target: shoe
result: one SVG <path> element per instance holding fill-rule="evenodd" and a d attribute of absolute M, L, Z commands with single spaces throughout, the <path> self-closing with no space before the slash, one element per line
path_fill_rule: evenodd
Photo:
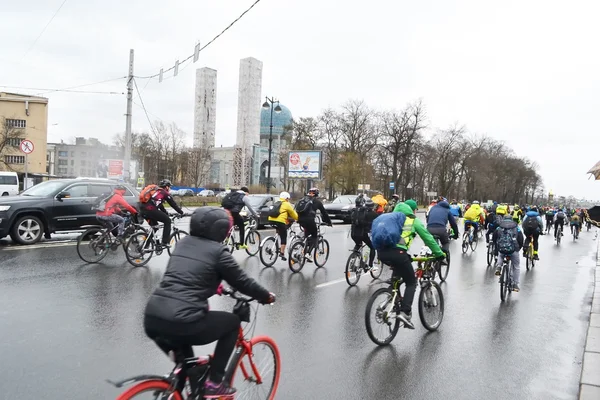
<path fill-rule="evenodd" d="M 513 292 L 519 292 L 520 290 L 519 285 L 514 283 L 513 284 Z"/>
<path fill-rule="evenodd" d="M 498 276 L 502 275 L 501 274 L 501 267 L 496 267 L 495 271 L 495 275 Z"/>
<path fill-rule="evenodd" d="M 313 263 L 312 258 L 310 254 L 305 254 L 304 257 L 305 262 L 309 263 Z"/>
<path fill-rule="evenodd" d="M 280 257 L 282 261 L 287 261 L 287 257 L 286 259 L 285 255 L 281 254 Z"/>
<path fill-rule="evenodd" d="M 216 384 L 208 380 L 207 379 L 205 386 L 204 399 L 221 399 L 225 397 L 222 396 L 226 396 L 225 398 L 230 398 L 232 399 L 236 392 L 235 388 L 230 387 L 224 383 Z"/>
<path fill-rule="evenodd" d="M 239 244 L 238 249 L 242 249 L 243 250 L 248 249 L 248 246 L 244 244 L 241 245 L 240 246 Z"/>
<path fill-rule="evenodd" d="M 413 323 L 411 321 L 412 313 L 408 314 L 407 314 L 404 312 L 399 312 L 401 313 L 397 314 L 397 318 L 401 320 L 404 323 L 405 327 L 411 329 L 415 329 L 415 327 Z"/>

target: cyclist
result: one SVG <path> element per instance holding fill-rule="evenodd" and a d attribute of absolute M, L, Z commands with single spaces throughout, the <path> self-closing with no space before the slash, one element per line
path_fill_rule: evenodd
<path fill-rule="evenodd" d="M 285 254 L 285 250 L 287 243 L 287 235 L 288 223 L 290 220 L 294 221 L 298 221 L 298 215 L 292 206 L 289 202 L 291 195 L 287 192 L 280 192 L 280 205 L 278 209 L 279 215 L 276 217 L 269 216 L 268 220 L 275 228 L 280 238 L 281 243 L 280 252 L 280 256 L 283 261 L 286 261 Z M 276 202 L 274 207 L 278 207 Z"/>
<path fill-rule="evenodd" d="M 318 198 L 319 194 L 319 189 L 315 187 L 309 190 L 306 196 L 299 200 L 295 209 L 298 214 L 298 221 L 301 227 L 305 230 L 308 240 L 308 244 L 305 249 L 305 260 L 311 263 L 310 254 L 316 244 L 318 232 L 315 219 L 316 215 L 316 211 L 320 211 L 321 217 L 327 225 L 332 226 L 331 220 L 322 203 Z"/>
<path fill-rule="evenodd" d="M 524 242 L 523 234 L 517 223 L 514 220 L 511 214 L 504 214 L 503 218 L 499 223 L 499 225 L 493 234 L 493 241 L 495 245 L 495 255 L 497 258 L 497 263 L 495 271 L 495 275 L 499 276 L 501 273 L 501 269 L 503 261 L 503 257 L 498 257 L 499 252 L 505 255 L 510 255 L 513 268 L 513 291 L 519 292 L 520 274 L 520 259 L 519 254 Z"/>
<path fill-rule="evenodd" d="M 139 212 L 135 208 L 128 204 L 126 200 L 123 197 L 126 191 L 125 187 L 121 185 L 117 185 L 113 190 L 113 194 L 105 198 L 103 204 L 96 210 L 96 217 L 99 221 L 107 223 L 111 226 L 111 231 L 114 227 L 114 225 L 118 225 L 118 230 L 117 239 L 119 242 L 123 240 L 125 219 L 120 214 L 123 209 L 130 212 L 133 216 Z"/>
<path fill-rule="evenodd" d="M 483 212 L 480 206 L 479 201 L 475 200 L 464 214 L 464 229 L 466 233 L 471 225 L 474 227 L 474 238 L 477 238 L 478 228 L 479 230 L 479 225 L 483 217 Z"/>
<path fill-rule="evenodd" d="M 411 243 L 415 236 L 419 235 L 423 241 L 432 251 L 437 258 L 445 259 L 446 256 L 432 236 L 425 228 L 423 224 L 414 214 L 417 206 L 413 199 L 397 205 L 393 213 L 381 215 L 374 221 L 372 229 L 372 240 L 381 261 L 393 268 L 393 278 L 401 277 L 406 285 L 400 312 L 397 316 L 408 328 L 415 329 L 414 325 L 411 321 L 412 314 L 411 312 L 417 283 L 411 257 L 408 252 Z"/>
<path fill-rule="evenodd" d="M 503 220 L 505 216 L 508 212 L 507 211 L 507 205 L 501 204 L 496 206 L 495 213 L 490 213 L 494 218 L 488 221 L 488 229 L 486 233 L 486 242 L 489 246 L 489 240 L 490 234 L 494 235 L 493 234 Z"/>
<path fill-rule="evenodd" d="M 579 215 L 575 213 L 571 218 L 570 222 L 570 226 L 571 234 L 573 234 L 573 228 L 575 227 L 577 235 L 580 232 L 581 224 L 580 220 Z"/>
<path fill-rule="evenodd" d="M 158 187 L 151 196 L 148 202 L 141 204 L 142 215 L 149 220 L 150 225 L 155 225 L 159 222 L 163 223 L 162 247 L 169 247 L 169 239 L 171 232 L 171 220 L 167 211 L 164 206 L 164 202 L 168 203 L 177 213 L 182 214 L 184 213 L 170 194 L 171 181 L 167 179 L 164 179 L 158 183 Z"/>
<path fill-rule="evenodd" d="M 523 249 L 523 256 L 527 258 L 527 249 L 529 245 L 529 237 L 533 235 L 534 259 L 539 261 L 538 248 L 539 244 L 538 241 L 540 233 L 543 231 L 543 222 L 541 217 L 538 212 L 537 207 L 533 207 L 530 211 L 527 212 L 523 220 L 522 225 L 523 230 L 526 237 L 525 243 Z"/>
<path fill-rule="evenodd" d="M 195 210 L 191 218 L 190 227 L 190 235 L 182 239 L 172 254 L 161 282 L 149 299 L 144 312 L 144 328 L 147 335 L 167 354 L 172 350 L 181 350 L 185 357 L 194 357 L 193 346 L 209 344 L 218 341 L 211 362 L 210 375 L 205 388 L 206 398 L 220 398 L 220 396 L 232 396 L 236 391 L 223 381 L 226 365 L 235 347 L 240 325 L 240 318 L 233 313 L 210 310 L 208 299 L 219 292 L 221 282 L 224 280 L 235 289 L 265 304 L 274 303 L 275 296 L 245 273 L 222 244 L 232 225 L 232 220 L 228 211 L 218 207 L 202 207 Z"/>
<path fill-rule="evenodd" d="M 558 209 L 556 213 L 555 212 L 554 223 L 554 238 L 556 239 L 558 233 L 560 232 L 561 235 L 563 235 L 562 230 L 562 228 L 565 224 L 566 218 L 567 218 L 565 213 L 562 209 Z M 559 228 L 560 226 L 560 230 L 559 232 Z"/>
<path fill-rule="evenodd" d="M 375 249 L 372 244 L 369 234 L 371 231 L 373 221 L 379 216 L 374 210 L 375 204 L 372 200 L 367 198 L 364 203 L 358 204 L 351 213 L 352 224 L 351 229 L 351 237 L 355 244 L 354 251 L 359 251 L 363 243 L 368 246 L 370 250 L 369 261 L 369 267 L 373 266 L 376 253 Z M 356 202 L 358 203 L 359 199 L 357 198 Z"/>
<path fill-rule="evenodd" d="M 550 226 L 552 226 L 554 219 L 554 217 L 555 213 L 553 209 L 550 208 L 549 207 L 545 213 L 546 225 L 546 229 L 549 233 Z"/>
<path fill-rule="evenodd" d="M 376 205 L 377 203 L 377 208 L 375 209 L 378 214 L 382 214 L 383 213 L 388 202 L 383 196 L 381 193 L 376 194 L 373 198 L 372 196 L 372 200 Z"/>
<path fill-rule="evenodd" d="M 457 202 L 456 200 L 452 200 L 452 202 L 450 205 L 450 210 L 455 219 L 458 218 L 462 218 L 462 211 L 461 207 Z"/>
<path fill-rule="evenodd" d="M 455 219 L 450 209 L 450 204 L 444 199 L 430 209 L 427 224 L 427 228 L 428 232 L 435 236 L 438 236 L 440 240 L 442 249 L 446 254 L 449 259 L 449 238 L 447 228 L 449 222 L 454 233 L 453 238 L 458 239 L 458 227 Z"/>
<path fill-rule="evenodd" d="M 396 205 L 398 204 L 399 200 L 399 195 L 397 194 L 393 194 L 391 199 L 390 199 L 385 207 L 384 212 L 388 213 L 393 211 Z"/>
<path fill-rule="evenodd" d="M 239 249 L 247 249 L 245 242 L 245 223 L 244 219 L 240 214 L 241 210 L 246 207 L 253 217 L 258 220 L 259 216 L 253 208 L 247 195 L 249 194 L 249 189 L 244 186 L 240 190 L 234 191 L 233 190 L 223 198 L 222 203 L 223 208 L 231 212 L 234 223 L 239 228 L 239 243 L 237 247 Z"/>
<path fill-rule="evenodd" d="M 521 209 L 520 209 L 519 205 L 514 205 L 512 216 L 513 220 L 518 223 L 520 222 L 523 214 Z"/>

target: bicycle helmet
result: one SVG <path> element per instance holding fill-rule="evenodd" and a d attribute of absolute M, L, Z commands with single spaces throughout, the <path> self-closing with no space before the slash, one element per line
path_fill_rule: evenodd
<path fill-rule="evenodd" d="M 367 198 L 364 203 L 365 207 L 370 208 L 368 209 L 373 209 L 375 205 L 375 204 L 372 199 L 368 198 Z"/>
<path fill-rule="evenodd" d="M 164 179 L 159 182 L 158 186 L 162 188 L 169 187 L 173 186 L 172 185 L 171 181 L 167 179 Z"/>
<path fill-rule="evenodd" d="M 282 199 L 289 200 L 291 197 L 289 193 L 284 191 L 280 193 L 280 198 Z"/>
<path fill-rule="evenodd" d="M 315 187 L 312 188 L 308 190 L 308 194 L 314 194 L 315 197 L 318 197 L 320 192 L 319 193 L 319 189 Z"/>
<path fill-rule="evenodd" d="M 477 204 L 478 206 L 480 203 L 480 202 L 476 200 L 475 199 L 472 203 L 473 205 Z"/>
<path fill-rule="evenodd" d="M 223 242 L 232 226 L 233 226 L 233 219 L 230 212 L 220 207 L 208 206 L 197 208 L 192 214 L 190 222 L 190 236 L 200 237 L 217 242 Z"/>
<path fill-rule="evenodd" d="M 399 199 L 399 195 L 397 194 L 393 194 L 392 197 L 393 198 L 397 200 Z"/>
<path fill-rule="evenodd" d="M 355 203 L 356 207 L 360 207 L 365 204 L 365 199 L 363 195 L 361 194 L 356 198 Z"/>

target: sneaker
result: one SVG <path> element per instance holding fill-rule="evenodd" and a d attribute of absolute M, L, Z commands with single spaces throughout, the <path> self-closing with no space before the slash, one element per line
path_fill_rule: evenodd
<path fill-rule="evenodd" d="M 502 275 L 501 274 L 501 267 L 496 267 L 495 271 L 495 275 L 498 276 Z"/>
<path fill-rule="evenodd" d="M 514 283 L 513 284 L 513 292 L 519 292 L 520 290 L 519 285 Z"/>
<path fill-rule="evenodd" d="M 232 399 L 236 392 L 235 388 L 230 387 L 223 382 L 218 385 L 208 380 L 207 380 L 205 385 L 205 389 L 204 398 L 207 399 L 221 399 L 225 396 Z"/>
<path fill-rule="evenodd" d="M 415 327 L 413 323 L 411 321 L 412 313 L 408 314 L 407 314 L 404 312 L 400 312 L 397 316 L 397 318 L 401 320 L 404 324 L 406 328 L 413 329 L 415 329 Z"/>
<path fill-rule="evenodd" d="M 239 249 L 243 250 L 248 249 L 248 246 L 244 244 L 242 244 L 238 246 L 238 250 Z"/>
<path fill-rule="evenodd" d="M 308 254 L 304 254 L 304 258 L 305 262 L 310 263 L 314 262 L 312 261 L 312 257 L 311 255 L 307 253 Z"/>
<path fill-rule="evenodd" d="M 280 254 L 280 257 L 282 261 L 287 261 L 287 259 L 284 254 Z"/>

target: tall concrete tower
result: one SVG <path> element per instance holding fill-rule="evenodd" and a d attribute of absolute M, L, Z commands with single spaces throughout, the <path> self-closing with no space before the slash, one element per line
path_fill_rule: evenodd
<path fill-rule="evenodd" d="M 194 110 L 194 130 L 193 147 L 205 150 L 214 147 L 215 143 L 216 117 L 216 101 L 217 79 L 217 71 L 213 69 L 204 67 L 196 70 L 196 78 Z"/>
<path fill-rule="evenodd" d="M 233 182 L 235 186 L 246 185 L 250 183 L 251 169 L 251 162 L 253 145 L 260 143 L 260 115 L 261 105 L 262 71 L 263 63 L 255 58 L 250 57 L 240 60 L 238 99 L 238 114 L 237 127 L 236 150 L 234 154 L 234 176 Z"/>

